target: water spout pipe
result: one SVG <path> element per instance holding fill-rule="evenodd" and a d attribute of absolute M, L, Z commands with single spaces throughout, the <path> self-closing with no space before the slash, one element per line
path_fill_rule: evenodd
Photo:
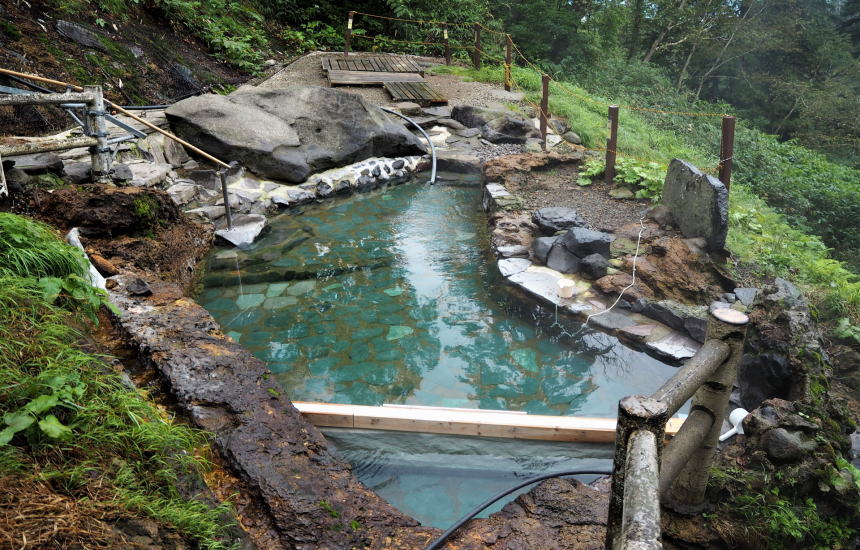
<path fill-rule="evenodd" d="M 744 433 L 742 423 L 743 421 L 749 413 L 746 409 L 738 408 L 732 411 L 729 416 L 729 422 L 733 427 L 718 438 L 720 442 L 724 441 L 734 435 Z"/>
<path fill-rule="evenodd" d="M 610 475 L 613 473 L 608 470 L 571 470 L 551 473 L 530 478 L 514 486 L 509 488 L 485 501 L 462 518 L 430 544 L 425 550 L 438 550 L 446 541 L 455 532 L 466 523 L 492 504 L 504 497 L 522 488 L 537 482 L 552 478 L 565 476 L 594 474 L 595 475 Z"/>
<path fill-rule="evenodd" d="M 404 119 L 416 127 L 426 139 L 430 146 L 432 162 L 431 169 L 431 177 L 429 181 L 431 185 L 435 183 L 436 175 L 436 166 L 437 162 L 435 146 L 427 133 L 420 125 L 410 118 L 396 111 L 383 107 L 378 107 L 382 110 L 386 112 L 397 116 Z"/>

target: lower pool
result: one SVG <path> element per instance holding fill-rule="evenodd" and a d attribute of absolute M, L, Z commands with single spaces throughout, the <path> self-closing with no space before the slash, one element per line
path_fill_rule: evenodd
<path fill-rule="evenodd" d="M 480 206 L 480 185 L 467 182 L 433 185 L 415 183 L 343 198 L 270 219 L 271 231 L 247 250 L 215 249 L 209 256 L 200 300 L 227 333 L 265 362 L 294 400 L 375 405 L 386 403 L 526 411 L 533 414 L 615 417 L 618 400 L 627 394 L 649 394 L 673 373 L 675 368 L 621 344 L 616 338 L 590 329 L 519 296 L 505 285 L 492 256 L 486 217 Z M 354 465 L 359 478 L 408 513 L 443 527 L 455 511 L 484 499 L 517 474 L 516 459 L 486 462 L 499 468 L 476 477 L 467 465 L 460 475 L 444 467 L 437 476 L 423 474 L 419 452 L 394 450 L 369 462 L 368 446 L 342 433 L 333 439 Z M 441 436 L 421 436 L 416 441 L 437 451 L 460 448 Z M 568 458 L 605 459 L 606 450 L 567 447 Z M 445 515 L 433 514 L 418 501 L 439 502 L 452 501 Z M 528 456 L 531 443 L 519 442 L 509 456 Z M 457 491 L 446 480 L 465 479 Z M 483 479 L 484 492 L 473 487 Z M 405 448 L 399 443 L 385 448 Z"/>

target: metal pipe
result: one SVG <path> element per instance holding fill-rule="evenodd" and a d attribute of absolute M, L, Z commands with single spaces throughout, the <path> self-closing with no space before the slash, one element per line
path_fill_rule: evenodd
<path fill-rule="evenodd" d="M 23 78 L 18 77 L 11 74 L 7 74 L 8 78 L 9 78 L 20 83 L 28 86 L 35 90 L 47 93 L 53 93 L 52 90 L 39 86 Z"/>
<path fill-rule="evenodd" d="M 386 112 L 400 117 L 412 124 L 420 131 L 430 145 L 432 162 L 431 165 L 431 177 L 429 181 L 431 185 L 435 183 L 437 162 L 435 146 L 429 136 L 423 128 L 412 119 L 396 111 L 383 107 L 378 107 L 382 110 Z"/>
<path fill-rule="evenodd" d="M 91 163 L 92 180 L 97 183 L 111 183 L 111 152 L 108 142 L 108 136 L 105 119 L 105 104 L 100 86 L 86 86 L 85 90 L 92 96 L 92 100 L 88 103 L 85 114 L 91 137 L 96 137 L 97 145 L 91 147 Z"/>
<path fill-rule="evenodd" d="M 218 171 L 219 175 L 222 189 L 222 194 L 224 202 L 225 214 L 227 222 L 228 230 L 232 230 L 233 226 L 231 212 L 229 202 L 229 196 L 227 186 L 226 177 L 227 169 L 223 168 Z"/>

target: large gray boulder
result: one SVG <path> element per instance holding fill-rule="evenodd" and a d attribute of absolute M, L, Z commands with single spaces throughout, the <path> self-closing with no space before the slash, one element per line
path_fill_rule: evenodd
<path fill-rule="evenodd" d="M 491 109 L 468 105 L 458 105 L 453 107 L 450 117 L 468 128 L 479 128 L 491 121 L 512 113 L 510 111 L 506 111 L 495 109 Z"/>
<path fill-rule="evenodd" d="M 524 144 L 529 138 L 541 138 L 540 132 L 533 125 L 530 120 L 520 116 L 514 115 L 506 115 L 489 121 L 481 127 L 482 137 L 492 143 Z"/>
<path fill-rule="evenodd" d="M 352 163 L 374 156 L 399 156 L 422 154 L 424 150 L 419 140 L 402 125 L 357 95 L 333 89 L 313 86 L 298 85 L 275 89 L 243 88 L 226 96 L 216 95 L 195 96 L 174 104 L 165 113 L 176 133 L 193 144 L 225 161 L 238 161 L 260 176 L 297 183 L 302 182 L 312 173 Z"/>
<path fill-rule="evenodd" d="M 688 238 L 702 237 L 706 240 L 708 251 L 720 250 L 724 248 L 728 227 L 728 191 L 723 183 L 713 176 L 704 174 L 694 166 L 682 160 L 673 159 L 669 166 L 664 184 L 662 201 L 670 210 L 674 219 L 684 236 Z"/>

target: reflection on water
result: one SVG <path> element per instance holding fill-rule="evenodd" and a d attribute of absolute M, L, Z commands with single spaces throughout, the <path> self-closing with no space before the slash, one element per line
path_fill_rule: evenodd
<path fill-rule="evenodd" d="M 247 251 L 219 250 L 211 254 L 201 302 L 231 335 L 267 363 L 293 399 L 373 405 L 392 403 L 516 410 L 540 414 L 614 416 L 619 398 L 632 393 L 648 394 L 672 374 L 674 368 L 619 344 L 615 338 L 593 331 L 577 331 L 575 322 L 566 327 L 571 337 L 552 325 L 555 313 L 518 300 L 502 285 L 489 252 L 486 218 L 480 209 L 478 186 L 430 186 L 415 183 L 306 209 L 303 215 L 284 215 L 271 219 L 272 232 Z"/>

